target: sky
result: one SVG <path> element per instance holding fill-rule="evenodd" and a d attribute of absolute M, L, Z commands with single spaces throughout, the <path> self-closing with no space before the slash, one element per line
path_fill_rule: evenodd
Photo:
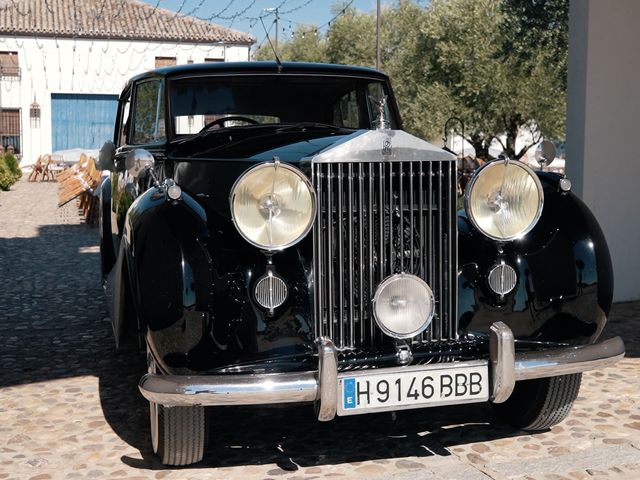
<path fill-rule="evenodd" d="M 261 15 L 265 26 L 273 38 L 274 32 L 274 14 L 265 10 L 279 7 L 280 16 L 279 33 L 280 38 L 290 38 L 299 24 L 314 24 L 321 27 L 322 32 L 327 30 L 328 24 L 337 15 L 331 10 L 334 5 L 350 4 L 358 10 L 369 13 L 376 12 L 376 0 L 349 0 L 344 1 L 322 0 L 148 0 L 142 0 L 152 6 L 178 12 L 204 19 L 223 26 L 250 33 L 257 39 L 256 45 L 260 45 L 265 38 L 265 31 L 259 19 Z M 391 4 L 391 0 L 381 0 L 381 5 Z"/>

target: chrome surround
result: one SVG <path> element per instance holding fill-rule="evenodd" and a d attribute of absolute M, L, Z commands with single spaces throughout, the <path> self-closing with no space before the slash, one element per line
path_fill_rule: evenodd
<path fill-rule="evenodd" d="M 340 351 L 382 345 L 385 337 L 373 318 L 371 301 L 379 284 L 388 276 L 403 272 L 416 275 L 426 281 L 437 300 L 433 322 L 414 340 L 428 342 L 458 339 L 457 291 L 457 216 L 455 188 L 455 156 L 402 130 L 360 130 L 340 139 L 319 153 L 306 157 L 302 160 L 311 164 L 311 177 L 317 196 L 317 217 L 313 228 L 314 314 L 314 337 L 328 336 Z"/>
<path fill-rule="evenodd" d="M 487 277 L 487 283 L 489 287 L 493 292 L 501 297 L 503 297 L 512 291 L 517 284 L 518 276 L 516 270 L 510 265 L 502 261 L 494 266 L 489 270 Z M 510 282 L 505 284 L 505 269 L 511 274 L 507 279 Z M 498 275 L 500 276 L 496 279 L 494 275 Z M 495 280 L 499 281 L 497 285 Z"/>
<path fill-rule="evenodd" d="M 317 417 L 319 421 L 331 421 L 336 415 L 337 407 L 338 365 L 336 348 L 329 338 L 321 337 L 317 342 L 319 346 L 318 361 L 318 390 L 319 392 L 317 404 Z"/>
<path fill-rule="evenodd" d="M 195 405 L 210 406 L 294 403 L 311 403 L 319 400 L 318 418 L 323 421 L 331 419 L 341 403 L 337 397 L 339 378 L 347 376 L 353 376 L 353 372 L 338 374 L 335 348 L 329 339 L 323 338 L 318 341 L 320 350 L 319 355 L 320 371 L 293 372 L 265 374 L 239 374 L 188 376 L 149 373 L 143 376 L 139 383 L 140 392 L 148 401 L 167 406 L 186 406 Z M 512 380 L 517 381 L 576 373 L 612 365 L 623 358 L 625 353 L 623 341 L 618 337 L 590 345 L 576 346 L 513 354 L 514 342 L 512 333 L 508 326 L 500 321 L 492 325 L 490 337 L 490 359 L 456 363 L 456 365 L 473 365 L 488 364 L 492 398 L 495 403 L 509 398 Z M 375 370 L 378 374 L 383 370 L 390 373 L 435 368 L 448 368 L 446 363 L 442 364 L 397 367 Z M 394 411 L 400 408 L 390 407 Z"/>
<path fill-rule="evenodd" d="M 504 323 L 499 321 L 492 324 L 490 328 L 489 344 L 490 360 L 490 387 L 491 389 L 490 400 L 495 403 L 502 403 L 508 399 L 512 393 L 515 386 L 515 351 L 514 336 L 510 328 Z"/>
<path fill-rule="evenodd" d="M 254 287 L 254 297 L 257 303 L 262 307 L 268 310 L 270 314 L 273 314 L 275 309 L 285 303 L 288 297 L 288 288 L 286 282 L 277 274 L 272 266 L 268 266 L 265 274 L 259 278 Z"/>
<path fill-rule="evenodd" d="M 464 193 L 464 201 L 465 211 L 468 217 L 475 228 L 484 235 L 493 240 L 500 242 L 507 242 L 521 238 L 533 229 L 541 217 L 544 204 L 544 192 L 540 180 L 534 171 L 523 162 L 510 160 L 507 158 L 506 160 L 498 159 L 487 163 L 478 169 L 468 183 Z M 481 229 L 473 216 L 469 205 L 471 193 L 477 180 L 483 172 L 501 163 L 507 165 L 514 165 L 525 170 L 533 179 L 538 190 L 538 206 L 536 215 L 528 227 L 516 235 L 505 237 L 499 237 L 489 234 Z"/>
<path fill-rule="evenodd" d="M 276 156 L 273 161 L 261 163 L 250 168 L 238 177 L 232 186 L 229 197 L 229 204 L 232 222 L 242 237 L 250 244 L 262 250 L 269 252 L 279 252 L 296 244 L 304 238 L 310 231 L 314 223 L 317 211 L 317 200 L 315 190 L 309 179 L 298 169 L 286 163 L 281 163 Z M 233 206 L 237 186 L 245 177 L 253 172 L 265 168 L 282 168 L 290 171 L 299 177 L 309 191 L 312 202 L 312 210 L 308 224 L 301 235 L 292 241 L 282 245 L 274 246 L 263 245 L 256 242 L 247 237 L 243 231 L 239 228 L 236 218 Z"/>
<path fill-rule="evenodd" d="M 431 288 L 427 283 L 416 275 L 404 273 L 392 275 L 386 278 L 377 286 L 374 297 L 372 300 L 372 312 L 377 325 L 385 334 L 393 338 L 400 339 L 409 339 L 421 333 L 428 328 L 434 316 L 435 310 L 435 299 Z M 395 332 L 382 323 L 377 314 L 376 306 L 380 296 L 385 288 L 392 283 L 403 278 L 408 278 L 415 281 L 425 289 L 431 305 L 431 311 L 420 327 L 412 332 L 402 335 Z"/>

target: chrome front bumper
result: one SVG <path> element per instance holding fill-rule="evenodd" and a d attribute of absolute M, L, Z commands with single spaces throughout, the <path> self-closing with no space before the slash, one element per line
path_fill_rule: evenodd
<path fill-rule="evenodd" d="M 318 402 L 318 420 L 325 421 L 332 419 L 336 416 L 338 376 L 336 349 L 330 339 L 320 338 L 319 343 L 319 367 L 317 371 L 293 373 L 190 376 L 145 374 L 139 382 L 140 393 L 149 401 L 168 406 L 188 406 L 192 405 L 213 406 Z M 492 325 L 490 333 L 490 357 L 488 361 L 490 381 L 490 400 L 498 404 L 509 398 L 517 381 L 583 372 L 611 365 L 622 359 L 625 353 L 623 341 L 618 337 L 590 345 L 552 349 L 515 354 L 513 333 L 503 322 L 497 322 Z"/>

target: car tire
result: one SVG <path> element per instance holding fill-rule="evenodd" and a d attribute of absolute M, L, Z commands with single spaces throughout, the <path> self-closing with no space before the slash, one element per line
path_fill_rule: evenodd
<path fill-rule="evenodd" d="M 156 432 L 152 432 L 152 439 L 156 435 L 157 440 L 153 442 L 154 451 L 163 464 L 176 466 L 193 464 L 201 461 L 204 455 L 206 435 L 204 407 L 194 406 L 182 407 L 184 406 L 168 407 L 151 403 L 150 408 L 152 417 L 155 413 L 156 418 L 151 419 L 152 429 L 156 428 Z"/>
<path fill-rule="evenodd" d="M 559 423 L 567 417 L 579 392 L 582 373 L 573 374 L 532 380 L 517 381 L 512 394 L 506 402 L 494 405 L 498 416 L 514 427 L 524 430 L 535 431 L 546 430 Z"/>
<path fill-rule="evenodd" d="M 168 407 L 150 401 L 150 429 L 153 450 L 163 464 L 177 466 L 194 464 L 202 460 L 205 452 L 208 429 L 205 408 L 201 406 L 182 406 Z M 147 356 L 149 373 L 156 373 L 156 367 L 151 354 L 148 351 Z"/>

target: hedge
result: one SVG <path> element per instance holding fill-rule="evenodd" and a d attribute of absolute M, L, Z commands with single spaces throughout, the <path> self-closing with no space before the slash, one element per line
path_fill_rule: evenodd
<path fill-rule="evenodd" d="M 21 178 L 22 172 L 14 155 L 10 153 L 0 155 L 0 190 L 6 191 L 17 181 Z"/>

